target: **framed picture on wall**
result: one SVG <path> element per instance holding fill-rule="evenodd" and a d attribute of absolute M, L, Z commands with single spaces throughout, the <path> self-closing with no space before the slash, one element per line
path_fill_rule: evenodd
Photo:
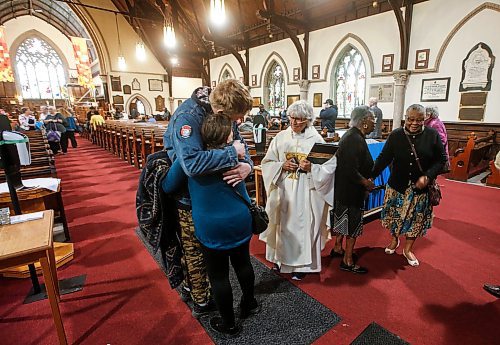
<path fill-rule="evenodd" d="M 126 94 L 131 94 L 131 86 L 129 85 L 123 85 L 123 93 Z"/>
<path fill-rule="evenodd" d="M 164 111 L 165 107 L 165 98 L 160 95 L 155 98 L 155 110 L 158 111 Z"/>
<path fill-rule="evenodd" d="M 297 101 L 301 98 L 300 97 L 299 95 L 288 95 L 287 98 L 287 108 L 293 103 L 296 101 Z"/>
<path fill-rule="evenodd" d="M 415 69 L 424 69 L 428 68 L 429 59 L 430 49 L 424 49 L 420 50 L 417 50 L 416 53 Z"/>
<path fill-rule="evenodd" d="M 293 81 L 298 81 L 300 78 L 300 67 L 298 67 L 293 69 Z"/>
<path fill-rule="evenodd" d="M 111 87 L 112 91 L 121 92 L 122 92 L 122 89 L 120 76 L 111 76 Z"/>
<path fill-rule="evenodd" d="M 257 75 L 255 74 L 251 76 L 251 84 L 252 86 L 256 86 L 257 84 Z"/>
<path fill-rule="evenodd" d="M 451 77 L 446 78 L 422 79 L 422 84 L 420 102 L 425 102 L 448 101 L 449 89 Z"/>
<path fill-rule="evenodd" d="M 255 107 L 259 107 L 259 106 L 261 103 L 261 97 L 253 97 L 253 99 L 252 106 Z"/>
<path fill-rule="evenodd" d="M 163 91 L 163 81 L 160 79 L 148 79 L 149 89 L 149 91 Z"/>
<path fill-rule="evenodd" d="M 124 104 L 124 100 L 123 96 L 119 95 L 114 95 L 113 98 L 113 103 L 115 104 L 119 104 L 123 105 Z"/>
<path fill-rule="evenodd" d="M 215 88 L 217 83 L 215 82 L 217 81 L 212 81 L 211 86 L 213 88 Z"/>
<path fill-rule="evenodd" d="M 312 79 L 319 79 L 320 77 L 320 65 L 313 65 L 312 68 Z"/>
<path fill-rule="evenodd" d="M 133 91 L 134 90 L 141 90 L 141 87 L 140 82 L 136 79 L 138 78 L 134 78 L 132 81 L 131 86 Z"/>
<path fill-rule="evenodd" d="M 313 107 L 322 107 L 322 93 L 314 93 L 313 98 Z"/>
<path fill-rule="evenodd" d="M 382 64 L 382 72 L 392 72 L 393 70 L 394 54 L 386 54 L 388 55 L 383 55 Z"/>
<path fill-rule="evenodd" d="M 183 99 L 178 99 L 177 104 L 179 106 L 183 103 Z"/>

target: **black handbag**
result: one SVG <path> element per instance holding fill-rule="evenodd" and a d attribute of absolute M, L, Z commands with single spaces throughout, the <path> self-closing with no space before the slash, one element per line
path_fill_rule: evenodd
<path fill-rule="evenodd" d="M 264 207 L 257 205 L 253 200 L 250 204 L 236 189 L 233 189 L 236 194 L 247 206 L 249 208 L 252 219 L 252 233 L 258 235 L 265 231 L 268 227 L 269 222 L 269 218 L 266 211 Z"/>
<path fill-rule="evenodd" d="M 430 180 L 427 187 L 428 187 L 428 192 L 430 204 L 433 206 L 437 206 L 439 205 L 442 198 L 442 196 L 439 185 L 437 184 L 436 179 L 430 179 Z M 422 168 L 416 151 L 413 144 L 408 136 L 405 131 L 405 135 L 410 145 L 412 151 L 415 157 L 417 165 L 422 174 L 424 173 L 423 169 Z"/>

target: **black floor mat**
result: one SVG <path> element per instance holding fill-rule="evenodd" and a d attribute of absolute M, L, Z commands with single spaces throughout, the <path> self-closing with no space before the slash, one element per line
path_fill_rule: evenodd
<path fill-rule="evenodd" d="M 262 312 L 243 321 L 243 331 L 237 338 L 224 337 L 210 328 L 209 319 L 218 314 L 215 312 L 198 320 L 216 344 L 286 344 L 290 345 L 299 344 L 310 344 L 334 326 L 340 321 L 340 317 L 329 309 L 294 285 L 273 272 L 267 267 L 256 259 L 251 257 L 256 279 L 255 284 L 256 298 L 262 306 Z M 239 312 L 237 306 L 241 296 L 241 291 L 235 275 L 231 268 L 230 280 L 233 287 L 235 313 Z M 151 249 L 143 240 L 139 230 L 137 234 L 151 254 Z M 155 259 L 164 271 L 159 254 Z"/>
<path fill-rule="evenodd" d="M 381 326 L 374 322 L 367 326 L 364 330 L 350 345 L 409 345 L 409 343 L 405 341 L 398 336 L 390 332 Z"/>

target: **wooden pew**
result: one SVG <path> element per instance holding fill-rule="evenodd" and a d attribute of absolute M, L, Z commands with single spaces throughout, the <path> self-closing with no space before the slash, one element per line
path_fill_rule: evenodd
<path fill-rule="evenodd" d="M 486 184 L 489 186 L 498 187 L 500 188 L 500 171 L 495 165 L 493 160 L 491 160 L 489 165 L 491 173 L 487 178 L 486 180 Z"/>
<path fill-rule="evenodd" d="M 494 147 L 496 136 L 495 132 L 491 131 L 488 136 L 478 139 L 476 135 L 472 133 L 469 135 L 466 147 L 462 148 L 456 149 L 454 153 L 450 158 L 450 172 L 446 176 L 450 179 L 462 181 L 466 181 L 471 177 L 476 175 L 486 170 L 491 156 L 491 151 Z"/>

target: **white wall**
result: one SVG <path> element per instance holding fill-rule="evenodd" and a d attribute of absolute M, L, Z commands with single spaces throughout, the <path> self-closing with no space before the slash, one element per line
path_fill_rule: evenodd
<path fill-rule="evenodd" d="M 203 79 L 199 78 L 172 77 L 173 107 L 173 112 L 178 106 L 180 100 L 181 102 L 189 98 L 190 98 L 194 90 L 198 87 L 202 86 L 202 80 Z"/>
<path fill-rule="evenodd" d="M 438 72 L 434 71 L 437 55 L 446 38 L 457 24 L 471 12 L 487 1 L 475 0 L 454 0 L 451 7 L 449 1 L 431 0 L 414 6 L 408 69 L 413 71 L 415 64 L 415 55 L 417 49 L 430 49 L 429 70 L 413 73 L 409 79 L 405 102 L 407 106 L 413 103 L 419 103 L 422 79 L 451 77 L 451 82 L 448 102 L 431 102 L 439 107 L 442 119 L 446 121 L 458 121 L 458 111 L 460 96 L 458 89 L 461 77 L 461 69 L 462 61 L 473 46 L 481 41 L 488 44 L 497 58 L 500 56 L 500 40 L 497 35 L 500 28 L 500 12 L 488 9 L 479 13 L 465 24 L 456 34 L 450 42 L 444 53 Z M 314 93 L 323 93 L 323 100 L 334 96 L 331 81 L 332 69 L 338 55 L 347 44 L 351 44 L 359 50 L 363 57 L 367 71 L 365 101 L 368 102 L 370 85 L 395 82 L 392 73 L 382 73 L 382 56 L 386 54 L 394 54 L 394 70 L 399 70 L 400 50 L 399 32 L 394 14 L 390 11 L 381 14 L 318 30 L 310 33 L 309 68 L 309 79 L 312 79 L 311 69 L 313 65 L 320 65 L 320 80 L 312 80 L 308 98 L 311 104 Z M 277 60 L 286 69 L 289 77 L 285 93 L 290 96 L 299 94 L 298 84 L 292 80 L 293 68 L 300 66 L 298 55 L 290 39 L 287 39 L 250 49 L 250 83 L 252 74 L 257 74 L 258 87 L 251 87 L 252 97 L 262 97 L 262 83 L 271 55 L 280 56 Z M 497 63 L 492 76 L 492 89 L 489 93 L 484 122 L 500 122 L 500 78 L 494 78 L 500 74 L 500 67 Z M 225 55 L 211 60 L 211 81 L 217 81 L 225 63 L 230 65 L 239 79 L 243 72 L 233 55 Z M 394 103 L 378 103 L 386 118 L 392 118 Z M 488 3 L 500 5 L 500 0 L 493 0 Z M 319 113 L 320 108 L 315 108 L 315 112 Z"/>

